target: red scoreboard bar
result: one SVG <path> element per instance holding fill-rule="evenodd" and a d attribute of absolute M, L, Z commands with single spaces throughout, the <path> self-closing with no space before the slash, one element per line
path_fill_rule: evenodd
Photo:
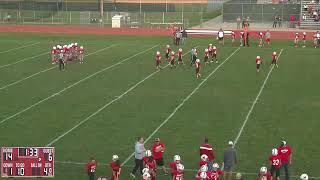
<path fill-rule="evenodd" d="M 1 177 L 54 177 L 54 147 L 1 147 Z"/>

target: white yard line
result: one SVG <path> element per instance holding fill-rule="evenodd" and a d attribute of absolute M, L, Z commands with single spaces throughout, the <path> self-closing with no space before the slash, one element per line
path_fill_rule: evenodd
<path fill-rule="evenodd" d="M 51 67 L 38 72 L 31 75 L 25 77 L 19 80 L 3 86 L 1 88 L 0 86 L 0 91 L 7 88 L 17 84 L 23 81 L 31 78 L 35 76 L 50 70 L 57 68 L 56 66 L 52 67 Z M 116 44 L 114 45 L 108 46 L 106 47 L 93 52 L 86 55 L 85 56 L 85 57 L 98 53 L 107 49 L 109 49 L 115 46 L 116 46 Z"/>
<path fill-rule="evenodd" d="M 266 78 L 263 83 L 254 101 L 251 106 L 250 110 L 249 110 L 243 123 L 235 139 L 234 138 L 234 143 L 233 147 L 235 147 L 244 129 L 251 114 L 257 102 L 258 101 L 261 94 L 264 89 L 267 82 L 275 66 L 272 66 L 269 71 L 266 77 Z M 278 61 L 280 57 L 283 51 L 283 50 L 282 48 L 279 54 L 278 59 Z"/>
<path fill-rule="evenodd" d="M 61 161 L 55 160 L 55 163 L 60 164 L 72 165 L 77 166 L 84 166 L 88 163 L 82 162 L 65 161 Z M 245 172 L 239 171 L 241 174 L 246 175 L 253 176 L 257 176 L 258 173 L 256 171 L 255 173 L 249 172 Z M 191 169 L 185 168 L 184 171 L 189 172 L 196 172 L 199 170 L 197 169 Z M 314 176 L 309 176 L 310 179 L 320 179 L 320 177 Z M 108 166 L 111 164 L 109 163 L 99 163 L 99 165 Z M 294 178 L 301 177 L 297 175 L 296 175 L 292 175 L 289 177 Z M 131 168 L 134 166 L 130 165 L 123 165 L 123 167 L 127 167 Z M 233 172 L 234 174 L 238 172 Z M 160 166 L 159 169 L 161 169 Z M 167 168 L 168 170 L 170 169 L 168 168 Z"/>
<path fill-rule="evenodd" d="M 16 61 L 15 62 L 3 65 L 0 66 L 0 69 L 10 66 L 23 62 L 36 58 L 44 55 L 49 54 L 49 52 L 47 51 L 46 52 L 30 57 L 24 58 L 20 60 Z"/>
<path fill-rule="evenodd" d="M 124 62 L 129 60 L 133 58 L 154 48 L 158 46 L 159 45 L 156 45 L 146 50 L 140 52 L 134 55 L 120 61 L 112 65 L 98 71 L 82 79 L 55 93 L 39 101 L 24 109 L 0 121 L 0 125 L 1 124 L 7 121 L 12 118 L 17 116 L 42 103 L 56 96 L 73 87 L 79 84 L 84 81 L 89 79 L 107 70 L 123 63 Z M 100 49 L 99 51 L 101 51 Z M 96 51 L 95 53 L 97 53 Z"/>
<path fill-rule="evenodd" d="M 238 48 L 229 56 L 220 64 L 205 78 L 203 79 L 202 80 L 194 90 L 184 99 L 183 100 L 173 111 L 156 129 L 146 138 L 145 142 L 148 142 L 154 134 L 158 132 L 160 128 L 166 124 L 175 114 L 184 104 L 187 101 L 191 98 L 193 94 L 197 92 L 197 91 L 208 79 L 209 78 L 225 63 L 241 48 Z M 122 164 L 123 165 L 124 165 L 134 156 L 134 152 L 126 158 Z"/>
<path fill-rule="evenodd" d="M 154 72 L 147 76 L 131 87 L 119 96 L 117 96 L 111 101 L 106 104 L 90 115 L 89 116 L 78 123 L 70 129 L 62 134 L 56 138 L 54 139 L 46 145 L 46 147 L 51 146 L 58 141 L 80 126 L 84 123 L 86 122 L 99 113 L 106 108 L 111 105 L 115 102 L 119 100 L 124 96 L 136 88 L 136 87 L 156 74 L 162 70 L 158 70 Z M 168 67 L 168 65 L 167 64 L 164 68 Z M 186 53 L 187 55 L 190 51 Z"/>
<path fill-rule="evenodd" d="M 21 49 L 27 47 L 33 46 L 38 44 L 41 42 L 35 42 L 37 43 L 29 44 L 25 45 L 14 48 L 8 50 L 2 51 L 0 51 L 0 54 L 5 53 L 16 50 Z"/>

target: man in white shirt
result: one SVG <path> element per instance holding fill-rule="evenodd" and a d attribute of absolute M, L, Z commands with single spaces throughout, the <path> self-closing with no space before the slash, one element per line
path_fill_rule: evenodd
<path fill-rule="evenodd" d="M 222 45 L 220 44 L 224 45 L 224 33 L 221 27 L 220 30 L 218 32 L 218 36 L 219 44 Z"/>

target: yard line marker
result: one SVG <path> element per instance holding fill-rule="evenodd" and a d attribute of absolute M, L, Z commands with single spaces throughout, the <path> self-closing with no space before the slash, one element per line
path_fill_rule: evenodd
<path fill-rule="evenodd" d="M 114 99 L 100 108 L 96 111 L 83 120 L 81 121 L 70 129 L 59 136 L 46 145 L 46 147 L 52 146 L 55 143 L 61 139 L 65 136 L 67 135 L 75 129 L 82 125 L 84 123 L 91 119 L 91 118 L 99 113 L 106 108 L 114 103 L 133 90 L 142 83 L 150 78 L 154 75 L 161 71 L 162 70 L 157 70 L 155 71 L 131 87 L 119 96 Z M 167 64 L 163 69 L 169 66 L 169 64 Z M 187 55 L 190 51 L 186 53 Z"/>
<path fill-rule="evenodd" d="M 37 75 L 45 72 L 56 68 L 56 66 L 54 66 L 38 72 L 23 78 L 19 80 L 9 84 L 5 85 L 1 87 L 0 86 L 0 91 L 9 87 L 17 84 L 23 81 L 31 78 Z M 117 46 L 117 44 L 109 46 L 108 46 L 104 48 L 93 52 L 86 55 L 84 56 L 86 57 L 100 52 L 104 50 L 109 49 L 115 46 Z"/>
<path fill-rule="evenodd" d="M 6 118 L 0 121 L 0 125 L 1 124 L 12 118 L 17 116 L 26 111 L 48 100 L 56 96 L 69 89 L 86 80 L 91 78 L 96 75 L 101 73 L 122 63 L 123 62 L 127 61 L 130 59 L 148 51 L 158 46 L 159 45 L 156 45 L 146 50 L 140 52 L 121 61 L 98 71 L 82 79 L 55 93 L 48 97 L 43 99 L 24 109 Z"/>
<path fill-rule="evenodd" d="M 81 166 L 85 165 L 88 163 L 82 162 L 65 161 L 57 161 L 56 159 L 55 163 L 62 164 L 78 165 Z M 239 171 L 241 174 L 253 176 L 257 176 L 258 173 L 256 171 L 255 173 L 249 172 L 245 172 Z M 199 170 L 195 169 L 189 169 L 185 168 L 184 171 L 191 172 L 196 172 Z M 310 179 L 320 179 L 320 175 L 319 177 L 315 176 L 309 176 Z M 296 178 L 301 176 L 296 175 L 292 175 L 289 177 Z M 110 163 L 98 163 L 101 165 L 110 165 Z M 123 167 L 133 167 L 135 166 L 129 165 L 123 165 Z M 237 172 L 233 172 L 234 175 Z M 168 170 L 171 168 L 167 168 Z M 157 168 L 160 169 L 162 168 Z"/>
<path fill-rule="evenodd" d="M 248 120 L 257 102 L 266 84 L 275 66 L 274 64 L 270 69 L 266 77 L 266 78 L 263 83 L 254 101 L 251 106 L 250 110 L 249 110 L 243 123 L 238 134 L 237 135 L 234 141 L 234 143 L 233 147 L 235 147 L 243 131 L 245 126 L 246 126 Z M 278 61 L 280 57 L 283 51 L 283 50 L 282 48 L 279 54 L 278 59 Z"/>
<path fill-rule="evenodd" d="M 41 42 L 36 42 L 36 43 L 25 45 L 10 49 L 9 50 L 1 51 L 0 54 L 9 52 L 14 50 L 21 49 L 27 47 L 33 46 L 40 43 Z"/>
<path fill-rule="evenodd" d="M 46 52 L 30 57 L 24 58 L 20 60 L 16 61 L 15 62 L 0 66 L 0 69 L 2 69 L 2 68 L 10 66 L 23 62 L 24 62 L 35 58 L 51 53 L 47 51 Z"/>
<path fill-rule="evenodd" d="M 183 100 L 173 111 L 156 129 L 149 135 L 145 141 L 146 142 L 148 142 L 154 134 L 158 132 L 160 128 L 168 122 L 175 114 L 184 104 L 185 102 L 189 100 L 192 96 L 213 74 L 226 62 L 238 51 L 239 51 L 240 48 L 238 48 L 230 55 L 220 64 L 203 80 L 199 83 L 197 87 L 184 99 Z M 124 165 L 134 156 L 134 151 L 132 154 L 128 156 L 128 158 L 121 164 Z"/>

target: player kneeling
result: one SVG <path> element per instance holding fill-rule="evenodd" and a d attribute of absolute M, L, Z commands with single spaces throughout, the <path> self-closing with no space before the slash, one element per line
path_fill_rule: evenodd
<path fill-rule="evenodd" d="M 159 51 L 158 52 L 157 50 L 155 59 L 156 63 L 156 69 L 161 69 L 160 62 L 161 64 L 161 55 Z"/>
<path fill-rule="evenodd" d="M 196 78 L 197 78 L 201 77 L 200 70 L 201 64 L 200 59 L 196 59 L 195 65 L 196 71 Z"/>
<path fill-rule="evenodd" d="M 260 71 L 260 67 L 262 63 L 262 58 L 259 56 L 257 56 L 256 59 L 256 71 L 259 72 Z"/>
<path fill-rule="evenodd" d="M 182 56 L 183 58 L 183 50 L 180 48 L 178 52 L 178 64 L 183 64 L 181 65 L 185 64 L 183 62 Z"/>
<path fill-rule="evenodd" d="M 299 34 L 297 33 L 295 33 L 294 42 L 294 47 L 297 48 L 299 44 Z"/>
<path fill-rule="evenodd" d="M 258 180 L 270 180 L 271 179 L 271 175 L 270 172 L 267 171 L 267 167 L 262 167 L 261 166 L 260 171 L 258 175 Z"/>
<path fill-rule="evenodd" d="M 119 158 L 117 155 L 113 155 L 112 157 L 112 161 L 110 165 L 112 169 L 112 176 L 111 180 L 119 180 L 120 175 L 121 171 L 120 163 Z"/>
<path fill-rule="evenodd" d="M 79 51 L 79 60 L 81 64 L 84 62 L 84 50 L 83 46 L 80 46 Z"/>
<path fill-rule="evenodd" d="M 277 59 L 278 57 L 277 58 L 277 53 L 274 51 L 272 54 L 272 60 L 271 65 L 273 65 L 274 66 L 275 64 L 278 69 Z"/>
<path fill-rule="evenodd" d="M 212 167 L 213 167 L 212 171 L 209 172 L 210 179 L 215 180 L 219 180 L 221 175 L 223 174 L 223 171 L 219 169 L 219 165 L 216 163 L 214 163 Z"/>

